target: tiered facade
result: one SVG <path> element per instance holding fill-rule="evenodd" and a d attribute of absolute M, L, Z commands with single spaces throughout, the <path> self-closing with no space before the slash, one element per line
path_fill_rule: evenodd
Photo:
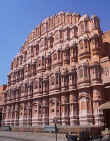
<path fill-rule="evenodd" d="M 4 100 L 3 117 L 3 124 L 6 125 L 17 126 L 21 127 L 38 126 L 52 125 L 55 119 L 57 119 L 57 124 L 64 126 L 68 125 L 71 126 L 75 126 L 82 125 L 86 126 L 91 125 L 103 125 L 103 113 L 99 110 L 99 106 L 106 101 L 106 97 L 104 97 L 104 88 L 108 77 L 107 70 L 109 71 L 110 64 L 109 57 L 105 57 L 107 56 L 103 46 L 102 34 L 103 34 L 100 28 L 99 20 L 97 16 L 93 16 L 89 19 L 88 15 L 80 16 L 79 14 L 59 12 L 58 14 L 48 18 L 43 21 L 38 27 L 34 29 L 25 42 L 20 51 L 13 60 L 11 65 L 11 69 L 8 75 L 8 85 L 6 90 L 4 94 L 5 102 Z"/>
<path fill-rule="evenodd" d="M 1 127 L 2 116 L 2 112 L 4 100 L 4 93 L 6 89 L 7 86 L 5 85 L 0 85 L 0 125 Z"/>

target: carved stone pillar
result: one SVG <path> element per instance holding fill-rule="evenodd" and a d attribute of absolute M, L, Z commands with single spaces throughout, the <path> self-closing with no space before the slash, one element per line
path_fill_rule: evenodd
<path fill-rule="evenodd" d="M 103 94 L 102 87 L 100 86 L 94 86 L 93 89 L 93 108 L 94 120 L 94 124 L 97 126 L 103 126 L 104 125 L 103 118 L 103 114 L 99 109 L 100 105 L 103 104 Z"/>
<path fill-rule="evenodd" d="M 4 112 L 5 113 L 5 117 L 6 125 L 7 125 L 11 124 L 8 122 L 10 121 L 9 118 L 9 113 L 10 115 L 9 110 L 9 106 L 7 106 Z"/>
<path fill-rule="evenodd" d="M 80 90 L 79 93 L 79 119 L 80 125 L 87 125 L 85 126 L 89 125 L 93 125 L 93 118 L 92 114 L 91 101 L 90 90 L 88 89 L 82 89 L 84 90 Z"/>
<path fill-rule="evenodd" d="M 73 126 L 77 126 L 79 123 L 79 118 L 78 120 L 79 116 L 78 113 L 79 113 L 78 109 L 79 111 L 78 104 L 78 99 L 77 92 L 75 91 L 71 93 L 70 94 L 70 100 L 69 98 L 70 104 L 70 125 Z"/>
<path fill-rule="evenodd" d="M 70 124 L 70 120 L 69 115 L 70 111 L 69 100 L 69 95 L 62 95 L 61 98 L 61 113 L 62 121 L 62 125 L 65 125 L 63 126 L 68 125 Z"/>
<path fill-rule="evenodd" d="M 24 105 L 23 114 L 23 127 L 27 127 L 27 110 L 28 106 L 27 108 L 27 103 L 22 104 Z"/>
<path fill-rule="evenodd" d="M 54 119 L 57 119 L 57 124 L 61 124 L 61 117 L 60 104 L 60 97 L 59 96 L 56 96 L 49 98 L 49 125 L 54 125 Z"/>
<path fill-rule="evenodd" d="M 38 104 L 38 121 L 37 122 L 40 127 L 42 124 L 42 101 L 43 100 L 39 99 Z"/>
<path fill-rule="evenodd" d="M 43 100 L 42 107 L 42 113 L 43 111 L 42 115 L 43 113 L 42 119 L 43 125 L 48 125 L 49 123 L 49 104 L 48 106 L 49 102 L 48 104 L 48 98 L 44 98 Z"/>
<path fill-rule="evenodd" d="M 49 125 L 53 125 L 53 120 L 56 114 L 55 113 L 55 98 L 51 97 L 49 99 Z"/>
<path fill-rule="evenodd" d="M 15 126 L 19 126 L 19 106 L 20 105 L 16 104 L 15 109 Z"/>
<path fill-rule="evenodd" d="M 12 104 L 10 107 L 10 116 L 9 123 L 11 126 L 12 116 Z M 7 120 L 7 116 L 6 114 L 6 118 Z"/>
<path fill-rule="evenodd" d="M 19 127 L 23 127 L 24 125 L 24 117 L 25 109 L 24 111 L 25 107 L 25 104 L 24 103 L 20 103 L 19 108 L 20 109 L 19 112 Z"/>
<path fill-rule="evenodd" d="M 32 102 L 30 102 L 28 103 L 27 112 L 27 127 L 33 126 L 32 125 Z"/>
<path fill-rule="evenodd" d="M 55 117 L 57 120 L 57 125 L 61 125 L 61 109 L 60 104 L 61 106 L 60 96 L 56 96 L 55 103 Z"/>
<path fill-rule="evenodd" d="M 14 126 L 15 118 L 15 105 L 12 105 L 12 117 L 11 122 L 11 126 Z"/>

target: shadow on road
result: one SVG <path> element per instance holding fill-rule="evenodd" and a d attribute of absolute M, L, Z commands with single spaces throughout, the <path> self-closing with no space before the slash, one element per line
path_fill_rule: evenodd
<path fill-rule="evenodd" d="M 11 139 L 15 141 L 30 141 L 30 140 L 29 138 L 29 140 L 27 139 L 19 138 L 7 136 L 1 136 L 0 134 L 0 138 L 9 139 Z M 35 141 L 36 140 L 32 140 L 31 141 Z"/>

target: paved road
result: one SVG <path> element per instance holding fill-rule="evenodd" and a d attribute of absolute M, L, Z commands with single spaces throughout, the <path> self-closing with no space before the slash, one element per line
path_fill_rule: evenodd
<path fill-rule="evenodd" d="M 30 133 L 24 132 L 26 133 L 22 132 L 1 132 L 0 130 L 0 141 L 56 141 L 56 140 L 55 136 L 51 135 L 36 133 Z M 65 141 L 63 135 L 62 137 L 60 136 L 57 141 Z"/>

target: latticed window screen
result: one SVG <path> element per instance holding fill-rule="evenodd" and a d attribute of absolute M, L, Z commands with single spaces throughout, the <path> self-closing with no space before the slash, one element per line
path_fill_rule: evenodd
<path fill-rule="evenodd" d="M 79 69 L 79 75 L 81 79 L 83 76 L 83 68 L 81 66 Z"/>

